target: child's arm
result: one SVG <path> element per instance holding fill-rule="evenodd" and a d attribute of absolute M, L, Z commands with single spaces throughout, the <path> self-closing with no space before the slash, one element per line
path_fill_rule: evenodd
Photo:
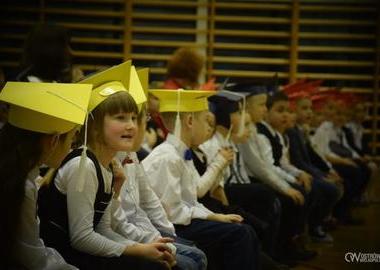
<path fill-rule="evenodd" d="M 223 187 L 221 186 L 219 186 L 210 193 L 211 197 L 222 202 L 223 205 L 229 205 L 228 199 L 226 195 Z"/>
<path fill-rule="evenodd" d="M 266 137 L 262 135 L 257 135 L 261 137 L 260 138 L 262 153 L 264 162 L 270 166 L 271 170 L 273 170 L 280 178 L 285 180 L 290 183 L 296 183 L 296 178 L 284 171 L 281 167 L 277 166 L 274 165 L 275 160 L 274 162 L 273 156 L 272 149 L 271 145 L 269 141 Z"/>
<path fill-rule="evenodd" d="M 152 223 L 158 229 L 172 235 L 175 235 L 175 230 L 173 224 L 169 220 L 165 211 L 158 197 L 149 184 L 148 176 L 145 172 L 141 164 L 136 164 L 136 174 L 137 180 L 139 184 L 140 202 L 140 206 L 145 212 Z"/>
<path fill-rule="evenodd" d="M 166 152 L 165 154 L 161 153 L 159 159 L 149 160 L 149 157 L 143 161 L 144 168 L 154 184 L 152 186 L 153 189 L 159 197 L 162 204 L 167 214 L 170 221 L 175 224 L 188 225 L 193 218 L 206 219 L 212 212 L 197 202 L 196 191 L 194 175 L 179 156 L 178 158 L 170 152 Z"/>
<path fill-rule="evenodd" d="M 216 188 L 221 180 L 219 176 L 223 177 L 221 173 L 226 166 L 230 164 L 234 157 L 234 153 L 232 149 L 228 149 L 222 148 L 213 160 L 208 164 L 206 172 L 199 178 L 197 185 L 197 194 L 198 198 L 202 198 L 207 192 Z"/>
<path fill-rule="evenodd" d="M 89 159 L 86 160 L 86 167 L 83 193 L 77 190 L 77 173 L 79 165 L 79 157 L 71 160 L 62 167 L 59 174 L 60 179 L 67 182 L 67 201 L 69 226 L 71 245 L 78 250 L 89 254 L 106 257 L 116 257 L 122 255 L 127 245 L 135 244 L 135 241 L 130 241 L 115 233 L 111 234 L 110 220 L 111 214 L 109 205 L 107 209 L 98 225 L 94 230 L 93 218 L 95 213 L 94 208 L 94 204 L 98 186 L 98 181 L 94 163 Z"/>
<path fill-rule="evenodd" d="M 55 250 L 45 246 L 43 241 L 39 235 L 39 226 L 38 219 L 36 216 L 37 208 L 36 210 L 37 190 L 36 184 L 27 179 L 25 189 L 25 196 L 22 204 L 21 213 L 20 228 L 18 238 L 16 245 L 17 249 L 17 260 L 29 269 L 57 269 L 72 270 L 77 268 L 66 263 L 62 256 Z"/>

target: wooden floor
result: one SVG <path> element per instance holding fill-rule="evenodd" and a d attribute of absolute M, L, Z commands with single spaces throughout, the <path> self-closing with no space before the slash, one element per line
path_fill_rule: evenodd
<path fill-rule="evenodd" d="M 371 203 L 366 207 L 357 207 L 354 212 L 355 216 L 365 219 L 365 224 L 361 226 L 342 226 L 331 233 L 334 238 L 334 243 L 329 245 L 327 244 L 318 244 L 310 243 L 309 247 L 319 252 L 319 256 L 307 263 L 299 265 L 293 269 L 300 270 L 309 270 L 313 269 L 322 270 L 349 270 L 353 269 L 378 270 L 380 269 L 380 262 L 376 263 L 346 263 L 344 257 L 347 252 L 376 253 L 380 255 L 380 202 Z M 380 199 L 380 194 L 379 189 L 380 183 L 380 179 L 377 179 L 376 195 L 377 199 Z"/>

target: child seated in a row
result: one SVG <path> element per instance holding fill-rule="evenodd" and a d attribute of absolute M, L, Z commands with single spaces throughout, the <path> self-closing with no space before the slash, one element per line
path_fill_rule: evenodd
<path fill-rule="evenodd" d="M 113 160 L 118 151 L 132 151 L 136 142 L 136 124 L 139 106 L 147 100 L 133 66 L 130 73 L 130 61 L 88 78 L 84 81 L 94 85 L 89 108 L 92 114 L 88 121 L 88 143 L 90 150 L 83 156 L 84 149 L 75 149 L 68 155 L 55 175 L 53 182 L 41 193 L 42 197 L 39 203 L 42 219 L 41 228 L 42 235 L 46 242 L 58 249 L 66 260 L 83 269 L 124 269 L 129 267 L 135 269 L 159 269 L 170 268 L 176 265 L 176 259 L 182 262 L 187 259 L 186 264 L 179 264 L 180 269 L 204 269 L 206 260 L 203 253 L 195 248 L 190 248 L 183 253 L 184 257 L 176 257 L 171 243 L 173 239 L 157 235 L 149 240 L 133 237 L 125 230 L 134 224 L 127 224 L 128 219 L 121 220 L 125 224 L 115 224 L 112 209 L 119 207 L 118 198 L 122 184 L 116 177 L 117 168 L 113 164 Z M 56 209 L 50 207 L 54 202 Z M 85 162 L 82 168 L 81 161 Z"/>
<path fill-rule="evenodd" d="M 170 221 L 174 223 L 177 235 L 193 241 L 207 254 L 210 266 L 216 269 L 259 269 L 259 243 L 253 228 L 241 223 L 242 217 L 235 214 L 224 214 L 214 213 L 198 202 L 197 193 L 197 186 L 200 177 L 192 161 L 191 147 L 196 147 L 206 139 L 208 130 L 208 105 L 207 98 L 216 92 L 184 90 L 152 90 L 151 93 L 160 99 L 160 109 L 165 125 L 170 131 L 165 142 L 153 149 L 149 156 L 143 160 L 143 165 L 150 178 L 150 184 L 160 199 L 168 215 Z"/>

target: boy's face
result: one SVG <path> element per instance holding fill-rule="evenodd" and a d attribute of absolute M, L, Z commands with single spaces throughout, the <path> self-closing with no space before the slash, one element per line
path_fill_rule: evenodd
<path fill-rule="evenodd" d="M 327 101 L 324 107 L 323 108 L 323 113 L 325 117 L 325 119 L 330 119 L 334 116 L 337 105 L 337 103 L 333 100 L 327 100 Z"/>
<path fill-rule="evenodd" d="M 333 114 L 332 115 L 331 120 L 336 127 L 341 127 L 346 124 L 347 120 L 347 118 L 346 109 L 338 105 L 333 109 L 335 110 L 332 110 Z"/>
<path fill-rule="evenodd" d="M 192 139 L 191 146 L 193 147 L 197 147 L 208 139 L 210 132 L 209 116 L 210 117 L 209 111 L 201 111 L 203 112 L 198 112 L 194 113 L 191 115 L 192 119 L 192 127 L 191 125 Z"/>
<path fill-rule="evenodd" d="M 289 108 L 289 102 L 287 101 L 278 101 L 273 104 L 273 106 L 269 110 L 267 116 L 268 123 L 275 129 L 278 130 L 282 130 L 286 128 L 287 120 L 287 115 Z"/>
<path fill-rule="evenodd" d="M 158 98 L 150 94 L 149 93 L 148 100 L 148 108 L 150 112 L 158 112 L 159 110 L 159 102 Z"/>
<path fill-rule="evenodd" d="M 267 103 L 267 95 L 265 94 L 258 94 L 260 95 L 255 95 L 248 98 L 247 103 L 248 113 L 250 114 L 251 120 L 253 123 L 257 123 L 263 120 L 265 115 L 267 112 L 266 101 Z"/>
<path fill-rule="evenodd" d="M 145 109 L 142 113 L 140 121 L 137 122 L 137 128 L 136 135 L 134 140 L 133 149 L 132 151 L 136 151 L 135 152 L 139 150 L 144 140 L 145 135 L 147 118 L 146 112 Z"/>
<path fill-rule="evenodd" d="M 296 111 L 295 111 L 297 119 L 297 122 L 302 125 L 305 124 L 310 124 L 313 113 L 312 108 L 312 103 L 310 99 L 307 99 L 305 98 L 298 101 L 296 107 Z"/>
<path fill-rule="evenodd" d="M 208 125 L 207 140 L 211 138 L 213 136 L 215 129 L 216 125 L 216 121 L 215 116 L 212 112 L 208 112 L 207 119 Z"/>
<path fill-rule="evenodd" d="M 242 116 L 241 112 L 238 112 L 234 113 L 234 116 L 231 116 L 231 124 L 233 124 L 233 127 L 231 133 L 231 139 L 234 143 L 238 144 L 242 143 L 246 143 L 249 138 L 251 134 L 251 123 L 252 121 L 249 113 L 245 112 L 244 130 L 242 134 L 239 134 L 240 123 Z"/>
<path fill-rule="evenodd" d="M 287 113 L 287 123 L 285 127 L 285 130 L 291 128 L 293 128 L 295 126 L 296 122 L 296 113 L 294 111 L 290 111 L 290 109 Z"/>
<path fill-rule="evenodd" d="M 364 104 L 362 103 L 360 103 L 355 105 L 353 117 L 356 122 L 360 123 L 364 122 L 367 116 L 367 110 Z"/>

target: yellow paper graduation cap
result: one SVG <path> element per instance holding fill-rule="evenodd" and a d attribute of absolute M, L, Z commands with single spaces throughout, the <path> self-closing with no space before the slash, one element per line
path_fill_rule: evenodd
<path fill-rule="evenodd" d="M 176 90 L 162 89 L 153 89 L 148 91 L 150 93 L 158 98 L 160 102 L 160 112 L 196 112 L 201 111 L 208 110 L 208 102 L 207 98 L 217 93 L 215 91 L 193 90 L 186 90 L 180 89 Z"/>
<path fill-rule="evenodd" d="M 140 82 L 136 71 L 134 67 L 131 67 L 131 61 L 128 61 L 116 66 L 115 66 L 91 76 L 80 81 L 80 83 L 88 83 L 93 84 L 93 90 L 89 106 L 89 111 L 92 111 L 94 109 L 109 96 L 120 91 L 125 91 L 129 92 L 134 99 L 137 104 L 141 104 L 147 100 Z"/>
<path fill-rule="evenodd" d="M 138 76 L 140 80 L 140 82 L 142 86 L 146 97 L 148 97 L 149 81 L 149 68 L 144 68 L 137 70 Z"/>
<path fill-rule="evenodd" d="M 47 134 L 60 134 L 68 132 L 77 125 L 82 125 L 85 119 L 90 96 L 91 95 L 92 85 L 88 84 L 73 84 L 49 83 L 14 82 L 7 82 L 0 94 L 0 100 L 10 104 L 9 117 L 8 121 L 12 125 L 24 129 Z"/>

